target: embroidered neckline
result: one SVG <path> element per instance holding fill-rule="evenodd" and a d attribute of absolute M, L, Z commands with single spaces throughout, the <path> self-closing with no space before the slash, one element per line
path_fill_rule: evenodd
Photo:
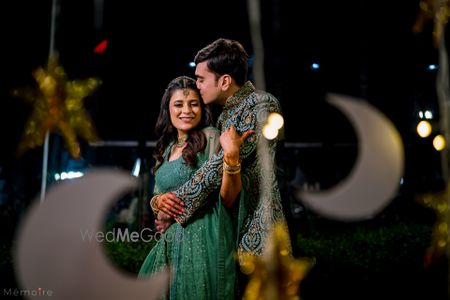
<path fill-rule="evenodd" d="M 243 99 L 247 97 L 252 93 L 255 91 L 255 87 L 253 85 L 250 81 L 247 81 L 234 95 L 227 99 L 227 100 L 224 106 L 225 109 L 229 109 L 236 105 Z"/>

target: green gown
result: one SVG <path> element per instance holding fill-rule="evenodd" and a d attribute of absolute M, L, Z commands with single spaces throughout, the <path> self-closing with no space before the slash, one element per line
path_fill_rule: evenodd
<path fill-rule="evenodd" d="M 142 278 L 158 272 L 167 267 L 170 271 L 170 286 L 163 299 L 235 299 L 235 284 L 237 268 L 237 263 L 235 258 L 236 236 L 233 216 L 221 203 L 218 191 L 214 191 L 210 195 L 207 202 L 187 224 L 181 225 L 177 223 L 172 224 L 150 252 L 146 258 L 139 272 L 138 277 Z M 191 178 L 197 169 L 186 165 L 182 157 L 172 161 L 168 161 L 170 145 L 165 154 L 165 161 L 157 171 L 155 175 L 155 183 L 154 194 L 164 193 L 175 190 Z M 218 130 L 208 128 L 203 130 L 207 136 L 208 143 L 205 151 L 197 155 L 199 166 L 213 154 L 218 145 L 219 135 Z"/>

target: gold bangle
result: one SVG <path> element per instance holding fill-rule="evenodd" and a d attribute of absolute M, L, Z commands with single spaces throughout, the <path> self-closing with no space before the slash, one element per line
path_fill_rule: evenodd
<path fill-rule="evenodd" d="M 157 200 L 160 195 L 160 194 L 153 196 L 150 201 L 150 205 L 155 215 L 158 214 L 159 210 L 159 208 L 157 206 Z"/>
<path fill-rule="evenodd" d="M 224 169 L 225 173 L 232 175 L 240 173 L 241 169 L 239 167 L 239 169 L 232 171 Z"/>
<path fill-rule="evenodd" d="M 240 161 L 237 165 L 234 165 L 230 166 L 224 159 L 223 162 L 223 170 L 228 174 L 232 174 L 230 175 L 237 174 L 241 171 L 241 165 Z"/>
<path fill-rule="evenodd" d="M 230 166 L 225 163 L 224 162 L 223 168 L 229 170 L 233 170 L 240 169 L 241 167 L 241 165 L 239 164 L 234 166 Z"/>
<path fill-rule="evenodd" d="M 228 167 L 240 167 L 241 163 L 241 159 L 239 159 L 239 162 L 235 165 L 231 165 L 228 163 L 227 162 L 225 158 L 225 155 L 223 158 L 224 165 L 226 165 Z"/>

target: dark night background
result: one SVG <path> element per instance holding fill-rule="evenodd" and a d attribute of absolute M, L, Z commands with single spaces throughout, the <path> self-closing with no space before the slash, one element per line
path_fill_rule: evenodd
<path fill-rule="evenodd" d="M 418 1 L 397 1 L 386 6 L 376 1 L 349 1 L 342 3 L 331 1 L 295 3 L 291 1 L 269 0 L 261 3 L 261 22 L 265 51 L 266 90 L 277 96 L 281 103 L 285 119 L 286 142 L 338 144 L 355 142 L 353 129 L 340 112 L 325 102 L 326 92 L 339 93 L 363 98 L 381 110 L 392 120 L 408 145 L 415 136 L 415 127 L 418 109 L 430 109 L 438 116 L 434 86 L 435 71 L 427 71 L 427 65 L 437 62 L 437 52 L 432 43 L 431 26 L 421 34 L 413 34 L 412 27 L 419 10 Z M 155 139 L 153 131 L 159 107 L 160 98 L 168 81 L 182 74 L 193 75 L 194 69 L 188 66 L 198 50 L 220 36 L 240 40 L 253 56 L 246 2 L 234 0 L 222 5 L 216 1 L 157 1 L 147 7 L 139 1 L 61 1 L 54 38 L 55 48 L 60 53 L 60 60 L 70 79 L 97 77 L 103 82 L 100 88 L 84 102 L 103 140 L 132 140 L 141 142 Z M 3 60 L 2 103 L 0 119 L 3 139 L 0 162 L 10 162 L 31 108 L 21 99 L 10 97 L 11 89 L 35 84 L 30 71 L 45 65 L 49 51 L 51 12 L 51 1 L 23 1 L 6 2 L 2 11 L 1 28 Z M 92 51 L 104 38 L 109 42 L 105 52 L 97 55 Z M 311 69 L 313 63 L 320 63 L 320 69 Z M 103 3 L 99 10 L 94 3 Z"/>
<path fill-rule="evenodd" d="M 437 62 L 437 54 L 432 44 L 430 31 L 417 35 L 411 29 L 418 11 L 418 1 L 397 1 L 386 7 L 375 1 L 348 1 L 342 4 L 331 1 L 296 4 L 289 1 L 263 1 L 261 9 L 265 57 L 266 89 L 278 97 L 283 107 L 286 119 L 287 140 L 306 142 L 323 139 L 326 131 L 338 127 L 329 125 L 342 121 L 333 109 L 324 107 L 324 93 L 331 92 L 346 94 L 364 98 L 387 114 L 404 134 L 409 133 L 419 95 L 425 93 L 416 89 L 426 88 L 433 76 L 426 71 L 426 65 Z M 61 62 L 70 78 L 99 77 L 104 83 L 91 99 L 86 99 L 85 104 L 91 113 L 103 139 L 154 139 L 152 130 L 162 91 L 169 80 L 181 74 L 193 75 L 193 69 L 188 66 L 198 50 L 218 37 L 232 38 L 241 41 L 251 55 L 253 54 L 248 21 L 246 2 L 234 0 L 222 6 L 213 1 L 177 1 L 157 2 L 148 8 L 138 1 L 104 1 L 103 17 L 99 17 L 94 5 L 95 1 L 61 1 L 59 17 L 56 21 L 55 47 L 60 54 Z M 27 114 L 25 105 L 18 99 L 10 99 L 7 94 L 9 89 L 33 84 L 32 70 L 45 64 L 49 52 L 51 1 L 22 1 L 9 2 L 2 11 L 3 77 L 3 120 L 11 129 L 7 145 L 13 147 Z M 108 39 L 108 48 L 103 54 L 93 54 L 93 48 L 104 39 Z M 311 70 L 311 63 L 320 63 L 320 70 Z M 435 100 L 433 94 L 424 94 L 431 103 Z M 11 124 L 9 119 L 11 115 L 17 116 Z M 308 124 L 308 130 L 301 129 Z"/>
<path fill-rule="evenodd" d="M 409 196 L 415 192 L 440 190 L 443 185 L 439 165 L 439 154 L 431 153 L 426 141 L 419 140 L 415 131 L 419 110 L 431 110 L 438 121 L 439 116 L 435 91 L 435 71 L 426 69 L 431 64 L 438 64 L 438 53 L 432 42 L 431 24 L 420 34 L 413 33 L 412 28 L 419 10 L 419 0 L 402 0 L 387 2 L 373 1 L 309 1 L 265 0 L 261 2 L 262 32 L 264 42 L 266 90 L 279 98 L 284 113 L 286 151 L 282 162 L 289 181 L 294 175 L 296 165 L 302 170 L 306 181 L 319 181 L 324 189 L 333 185 L 347 175 L 354 161 L 357 147 L 354 131 L 349 122 L 340 112 L 325 101 L 327 92 L 338 93 L 362 98 L 381 110 L 397 127 L 405 144 L 406 164 L 403 191 Z M 90 145 L 82 144 L 90 164 L 113 164 L 129 169 L 137 156 L 151 158 L 151 149 L 143 147 L 144 142 L 156 140 L 153 131 L 159 109 L 159 103 L 166 84 L 178 75 L 193 75 L 194 69 L 189 66 L 197 51 L 219 37 L 238 39 L 253 56 L 246 1 L 241 0 L 217 1 L 206 0 L 186 1 L 94 1 L 74 1 L 60 0 L 60 9 L 56 21 L 55 46 L 69 79 L 100 78 L 102 83 L 98 90 L 83 102 L 92 117 L 101 139 L 105 141 L 135 141 L 140 145 L 131 151 L 99 149 L 92 152 Z M 0 93 L 0 129 L 2 140 L 0 150 L 0 204 L 4 204 L 17 194 L 23 203 L 12 205 L 22 211 L 39 192 L 42 161 L 42 148 L 31 150 L 21 158 L 15 157 L 15 151 L 31 108 L 23 99 L 11 97 L 11 89 L 36 85 L 31 73 L 35 69 L 46 64 L 49 52 L 52 0 L 16 0 L 2 3 L 0 11 L 0 34 L 2 55 Z M 67 154 L 50 156 L 50 168 L 62 169 Z M 109 42 L 106 51 L 100 54 L 93 53 L 95 46 L 105 39 Z M 51 151 L 63 150 L 57 135 L 51 138 Z M 321 64 L 319 69 L 310 68 L 313 63 Z M 95 4 L 103 4 L 99 11 Z"/>

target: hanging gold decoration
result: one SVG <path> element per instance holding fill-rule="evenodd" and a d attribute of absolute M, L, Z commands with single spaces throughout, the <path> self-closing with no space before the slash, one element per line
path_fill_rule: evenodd
<path fill-rule="evenodd" d="M 449 240 L 448 236 L 449 216 L 449 208 L 448 204 L 450 193 L 450 182 L 442 192 L 436 193 L 431 193 L 420 195 L 417 197 L 420 203 L 434 211 L 436 215 L 436 219 L 432 234 L 432 239 L 425 255 L 424 262 L 426 266 L 432 265 L 438 259 L 445 255 Z"/>
<path fill-rule="evenodd" d="M 312 259 L 294 259 L 290 251 L 289 242 L 289 237 L 285 225 L 277 224 L 268 239 L 266 249 L 261 257 L 250 254 L 244 253 L 239 254 L 240 267 L 242 272 L 250 277 L 243 298 L 245 300 L 263 300 L 267 299 L 274 300 L 296 300 L 300 299 L 299 292 L 300 281 L 303 279 L 314 263 Z"/>
<path fill-rule="evenodd" d="M 98 140 L 98 136 L 91 120 L 83 105 L 83 99 L 93 93 L 99 85 L 100 81 L 94 78 L 69 81 L 63 67 L 59 65 L 57 56 L 50 56 L 48 62 L 46 69 L 39 68 L 32 73 L 37 83 L 38 89 L 25 88 L 14 90 L 13 94 L 24 99 L 33 105 L 33 109 L 29 118 L 25 126 L 23 135 L 18 148 L 19 155 L 27 150 L 43 145 L 46 133 L 58 132 L 63 138 L 71 156 L 76 159 L 80 158 L 80 147 L 77 139 L 77 135 L 89 142 Z"/>
<path fill-rule="evenodd" d="M 413 26 L 413 32 L 423 32 L 425 25 L 432 20 L 433 24 L 433 39 L 435 47 L 439 47 L 445 27 L 447 23 L 450 16 L 450 0 L 423 0 L 419 2 L 420 10 L 415 22 Z"/>

